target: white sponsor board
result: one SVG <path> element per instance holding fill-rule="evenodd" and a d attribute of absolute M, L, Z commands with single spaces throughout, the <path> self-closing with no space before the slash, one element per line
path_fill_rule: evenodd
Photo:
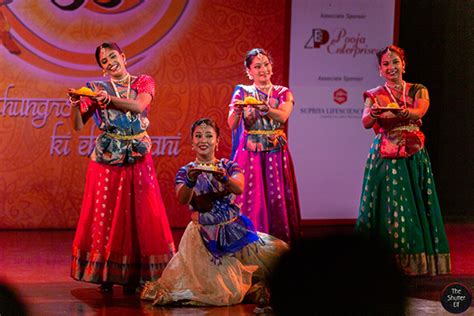
<path fill-rule="evenodd" d="M 361 121 L 363 105 L 363 92 L 382 83 L 378 70 L 375 51 L 393 43 L 395 6 L 395 0 L 317 0 L 292 0 L 292 13 L 290 61 L 290 86 L 295 96 L 296 103 L 289 122 L 289 143 L 295 166 L 301 205 L 302 219 L 344 219 L 357 217 L 365 162 L 374 133 L 363 128 Z"/>

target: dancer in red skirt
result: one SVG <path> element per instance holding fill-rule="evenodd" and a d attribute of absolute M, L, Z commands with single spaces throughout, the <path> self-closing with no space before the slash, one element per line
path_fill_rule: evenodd
<path fill-rule="evenodd" d="M 150 152 L 151 140 L 146 131 L 149 125 L 148 115 L 155 88 L 154 80 L 150 76 L 144 75 L 135 76 L 128 73 L 124 54 L 116 43 L 104 43 L 96 48 L 95 57 L 104 74 L 110 76 L 109 80 L 88 82 L 86 87 L 77 90 L 69 89 L 74 129 L 80 130 L 92 116 L 102 133 L 97 137 L 95 147 L 91 154 L 81 212 L 73 245 L 73 252 L 71 276 L 77 280 L 101 284 L 99 289 L 104 292 L 111 292 L 113 284 L 124 285 L 124 293 L 135 293 L 136 288 L 146 281 L 155 281 L 176 251 Z"/>

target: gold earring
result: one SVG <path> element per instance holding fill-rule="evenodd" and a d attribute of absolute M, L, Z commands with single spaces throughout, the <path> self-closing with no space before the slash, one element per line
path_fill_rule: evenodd
<path fill-rule="evenodd" d="M 253 76 L 251 75 L 249 71 L 246 71 L 246 73 L 247 77 L 251 80 L 253 80 Z"/>
<path fill-rule="evenodd" d="M 102 72 L 103 76 L 105 77 L 107 73 L 105 69 L 103 69 Z"/>

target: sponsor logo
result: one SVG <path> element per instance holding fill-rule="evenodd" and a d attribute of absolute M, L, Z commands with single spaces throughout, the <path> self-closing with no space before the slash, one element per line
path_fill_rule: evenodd
<path fill-rule="evenodd" d="M 312 34 L 308 41 L 306 42 L 305 47 L 306 48 L 320 48 L 322 44 L 323 45 L 327 43 L 329 39 L 329 34 L 327 30 L 321 29 L 317 28 L 319 29 L 314 29 L 312 30 Z"/>
<path fill-rule="evenodd" d="M 305 49 L 319 49 L 324 47 L 329 54 L 346 55 L 354 57 L 361 55 L 373 55 L 380 49 L 378 48 L 370 47 L 367 40 L 366 36 L 360 33 L 354 34 L 348 32 L 345 28 L 341 28 L 331 33 L 327 30 L 315 28 L 311 30 L 311 34 L 304 46 Z"/>
<path fill-rule="evenodd" d="M 348 96 L 347 91 L 341 88 L 338 89 L 333 92 L 333 101 L 340 105 L 346 102 L 348 98 Z"/>
<path fill-rule="evenodd" d="M 304 107 L 299 109 L 300 114 L 307 116 L 314 116 L 318 117 L 322 119 L 355 119 L 360 120 L 363 110 L 362 108 L 350 107 L 338 107 L 326 105 L 325 107 L 315 106 Z"/>

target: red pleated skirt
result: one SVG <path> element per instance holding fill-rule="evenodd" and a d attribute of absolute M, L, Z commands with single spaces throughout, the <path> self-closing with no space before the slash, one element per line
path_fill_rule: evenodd
<path fill-rule="evenodd" d="M 175 248 L 171 231 L 161 195 L 151 155 L 147 155 L 141 160 L 132 165 L 120 166 L 112 166 L 91 161 L 88 168 L 83 202 L 79 220 L 73 244 L 73 253 L 71 275 L 74 279 L 93 283 L 136 284 L 155 280 L 160 277 L 163 270 L 175 252 Z"/>

